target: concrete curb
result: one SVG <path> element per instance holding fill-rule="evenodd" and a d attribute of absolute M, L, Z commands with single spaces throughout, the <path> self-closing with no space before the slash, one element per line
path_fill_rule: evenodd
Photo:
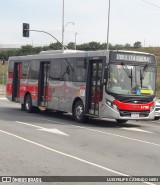
<path fill-rule="evenodd" d="M 6 97 L 6 86 L 2 84 L 0 84 L 0 97 Z"/>

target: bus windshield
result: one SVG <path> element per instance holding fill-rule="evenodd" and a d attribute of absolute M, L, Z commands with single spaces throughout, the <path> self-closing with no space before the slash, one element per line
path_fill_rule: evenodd
<path fill-rule="evenodd" d="M 156 73 L 156 68 L 147 64 L 142 66 L 139 66 L 125 65 L 125 63 L 121 64 L 110 64 L 108 67 L 108 71 L 106 87 L 106 91 L 109 92 L 117 94 L 140 95 L 154 95 L 155 93 Z"/>

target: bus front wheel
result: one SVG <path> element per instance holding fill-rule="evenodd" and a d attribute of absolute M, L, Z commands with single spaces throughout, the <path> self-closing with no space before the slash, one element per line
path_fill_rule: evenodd
<path fill-rule="evenodd" d="M 76 121 L 82 123 L 84 123 L 87 119 L 87 118 L 84 113 L 84 107 L 83 102 L 79 100 L 79 101 L 76 102 L 73 109 L 73 116 L 75 120 Z"/>

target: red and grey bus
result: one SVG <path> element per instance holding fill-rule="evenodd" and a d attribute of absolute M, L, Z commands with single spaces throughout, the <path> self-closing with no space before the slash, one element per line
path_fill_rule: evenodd
<path fill-rule="evenodd" d="M 105 50 L 95 51 L 78 51 L 67 50 L 63 51 L 45 51 L 35 55 L 9 57 L 8 74 L 6 88 L 6 98 L 14 102 L 20 102 L 22 110 L 25 110 L 29 113 L 39 110 L 52 110 L 62 112 L 67 112 L 71 113 L 76 121 L 83 122 L 89 117 L 101 119 L 106 118 L 114 119 L 119 123 L 124 123 L 128 120 L 145 120 L 154 119 L 155 113 L 156 72 L 156 63 L 155 56 L 151 54 L 141 52 L 125 51 L 109 51 Z"/>

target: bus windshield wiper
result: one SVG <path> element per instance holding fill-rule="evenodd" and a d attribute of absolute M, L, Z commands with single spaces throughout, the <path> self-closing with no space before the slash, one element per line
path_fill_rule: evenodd
<path fill-rule="evenodd" d="M 143 79 L 144 79 L 146 74 L 148 70 L 148 64 L 146 64 L 143 69 L 143 70 L 142 72 L 140 68 L 140 77 L 141 87 L 142 89 L 142 85 Z"/>
<path fill-rule="evenodd" d="M 148 70 L 148 65 L 147 63 L 144 67 L 142 72 L 141 73 L 141 78 L 144 79 L 146 74 Z"/>
<path fill-rule="evenodd" d="M 132 87 L 132 77 L 133 79 L 132 74 L 132 67 L 131 70 L 129 69 L 127 65 L 123 62 L 122 64 L 121 64 L 128 77 L 131 79 L 131 89 Z"/>
<path fill-rule="evenodd" d="M 140 70 L 140 77 L 141 87 L 142 89 L 142 84 L 144 77 L 143 77 L 141 69 Z"/>

